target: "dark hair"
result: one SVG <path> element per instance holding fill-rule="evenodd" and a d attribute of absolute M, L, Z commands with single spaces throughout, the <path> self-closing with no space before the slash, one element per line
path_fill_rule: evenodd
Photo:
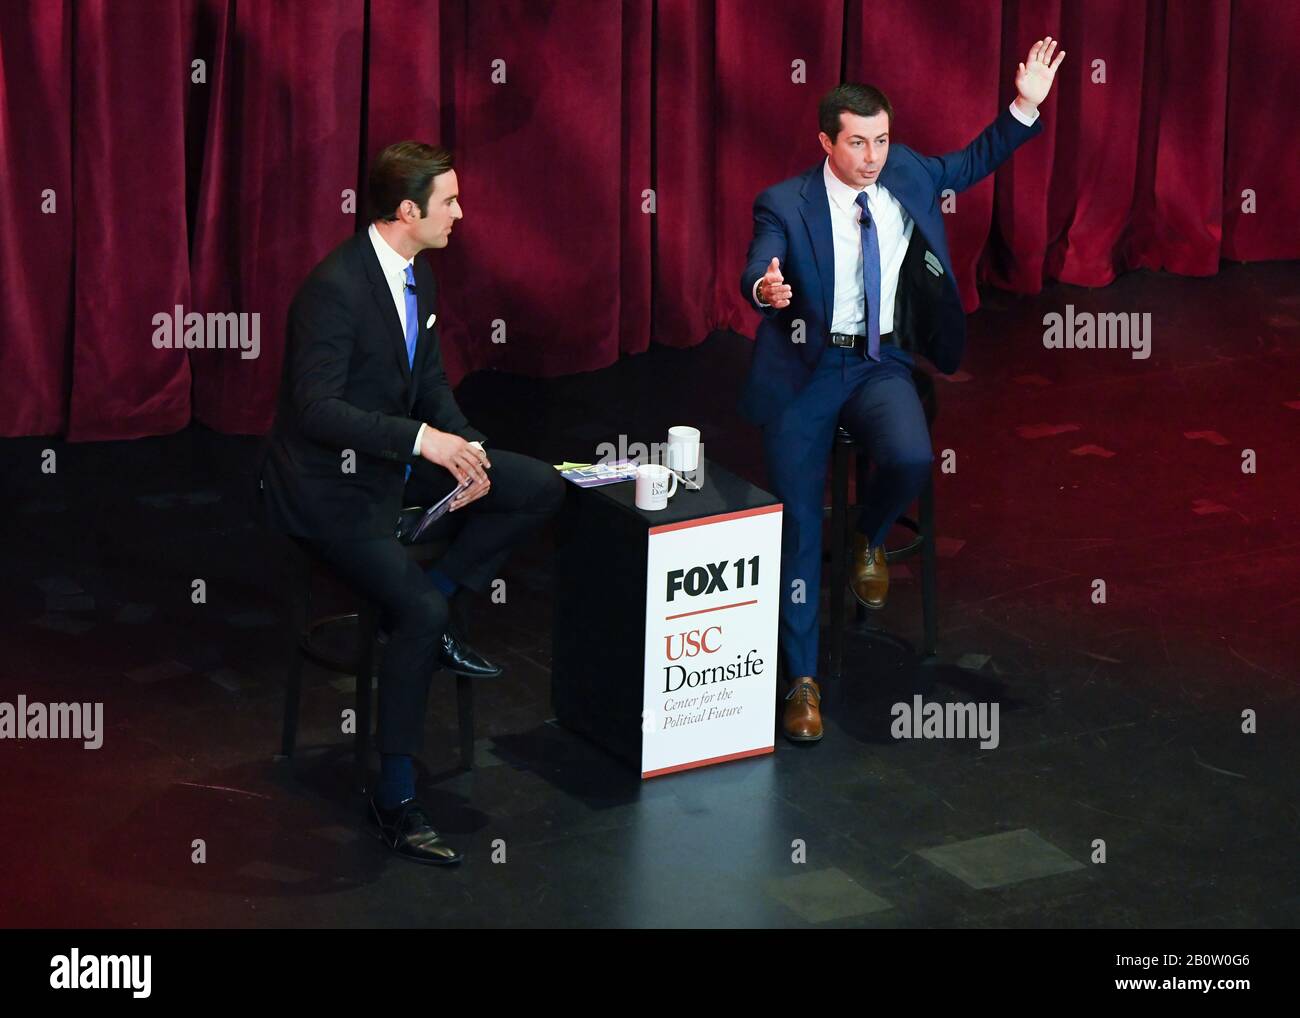
<path fill-rule="evenodd" d="M 370 169 L 367 188 L 371 217 L 390 222 L 397 220 L 396 210 L 402 201 L 409 199 L 417 204 L 423 217 L 436 177 L 452 169 L 452 154 L 440 146 L 433 146 L 414 141 L 403 141 L 384 148 L 375 159 Z"/>
<path fill-rule="evenodd" d="M 871 85 L 852 83 L 843 83 L 831 89 L 821 100 L 818 111 L 819 127 L 834 143 L 841 127 L 840 114 L 846 112 L 865 117 L 870 117 L 883 112 L 887 114 L 892 129 L 892 106 L 883 92 Z"/>

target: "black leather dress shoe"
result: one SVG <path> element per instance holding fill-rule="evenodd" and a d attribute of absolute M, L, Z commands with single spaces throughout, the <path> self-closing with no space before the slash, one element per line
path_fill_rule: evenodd
<path fill-rule="evenodd" d="M 372 797 L 369 803 L 369 819 L 382 840 L 398 855 L 419 863 L 431 865 L 452 865 L 462 861 L 462 855 L 444 841 L 433 828 L 425 808 L 413 797 L 391 811 L 379 806 Z"/>
<path fill-rule="evenodd" d="M 503 669 L 487 660 L 466 644 L 448 627 L 443 634 L 439 651 L 439 659 L 442 666 L 459 675 L 477 678 L 489 678 L 499 676 Z"/>

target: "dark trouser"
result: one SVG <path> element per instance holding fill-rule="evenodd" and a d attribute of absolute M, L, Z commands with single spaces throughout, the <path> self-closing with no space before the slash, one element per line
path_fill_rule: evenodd
<path fill-rule="evenodd" d="M 817 674 L 823 502 L 828 461 L 836 428 L 841 423 L 867 451 L 876 469 L 867 491 L 858 495 L 862 508 L 856 525 L 874 547 L 882 544 L 892 524 L 923 489 L 933 458 L 924 412 L 911 377 L 914 358 L 894 345 L 881 345 L 881 362 L 868 360 L 860 350 L 848 350 L 828 345 L 809 383 L 781 414 L 763 428 L 763 442 L 771 489 L 784 502 L 779 637 L 790 678 Z"/>
<path fill-rule="evenodd" d="M 439 644 L 449 616 L 448 601 L 395 537 L 310 543 L 314 549 L 359 594 L 379 605 L 390 629 L 379 677 L 377 749 L 382 753 L 417 754 L 422 742 L 430 679 L 437 668 Z M 497 576 L 512 548 L 542 524 L 562 506 L 565 484 L 554 467 L 525 455 L 489 448 L 491 487 L 487 495 L 439 520 L 421 536 L 421 542 L 452 537 L 452 544 L 435 567 L 464 587 L 481 594 Z M 429 505 L 454 488 L 454 477 L 444 469 L 422 460 L 416 462 L 405 490 L 404 505 Z"/>

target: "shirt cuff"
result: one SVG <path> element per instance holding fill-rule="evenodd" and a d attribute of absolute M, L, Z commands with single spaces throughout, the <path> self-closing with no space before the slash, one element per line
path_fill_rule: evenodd
<path fill-rule="evenodd" d="M 1038 118 L 1039 114 L 1039 110 L 1035 108 L 1034 115 L 1030 117 L 1021 111 L 1014 100 L 1010 106 L 1010 112 L 1019 122 L 1026 126 L 1032 126 Z"/>
<path fill-rule="evenodd" d="M 773 306 L 763 302 L 758 298 L 758 288 L 763 278 L 761 275 L 755 282 L 752 288 L 752 294 L 754 302 L 757 306 L 765 308 Z"/>
<path fill-rule="evenodd" d="M 413 454 L 418 455 L 420 451 L 421 441 L 423 433 L 427 424 L 421 423 L 416 436 L 413 450 Z"/>

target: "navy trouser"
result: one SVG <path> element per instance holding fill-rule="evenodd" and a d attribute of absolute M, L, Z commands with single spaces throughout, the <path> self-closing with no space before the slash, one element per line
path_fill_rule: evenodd
<path fill-rule="evenodd" d="M 421 749 L 430 680 L 437 667 L 440 642 L 449 617 L 448 601 L 395 536 L 375 539 L 312 542 L 314 548 L 357 592 L 377 603 L 392 627 L 379 672 L 377 747 L 381 753 L 413 755 Z M 566 485 L 552 465 L 503 449 L 489 449 L 491 487 L 486 495 L 431 524 L 420 542 L 449 537 L 451 547 L 436 563 L 439 570 L 465 588 L 480 593 L 486 591 L 514 547 L 529 537 L 562 507 Z M 450 491 L 457 483 L 449 471 L 423 460 L 416 460 L 404 493 L 404 504 L 431 504 Z"/>
<path fill-rule="evenodd" d="M 919 494 L 929 476 L 933 457 L 924 412 L 911 375 L 913 356 L 893 345 L 882 344 L 880 362 L 869 360 L 860 349 L 845 349 L 828 344 L 809 383 L 780 415 L 763 427 L 763 442 L 771 489 L 784 503 L 783 519 L 779 640 L 790 679 L 817 673 L 823 502 L 828 462 L 836 427 L 841 423 L 867 451 L 876 468 L 866 492 L 858 495 L 862 508 L 856 525 L 874 547 L 881 545 L 895 520 Z"/>

